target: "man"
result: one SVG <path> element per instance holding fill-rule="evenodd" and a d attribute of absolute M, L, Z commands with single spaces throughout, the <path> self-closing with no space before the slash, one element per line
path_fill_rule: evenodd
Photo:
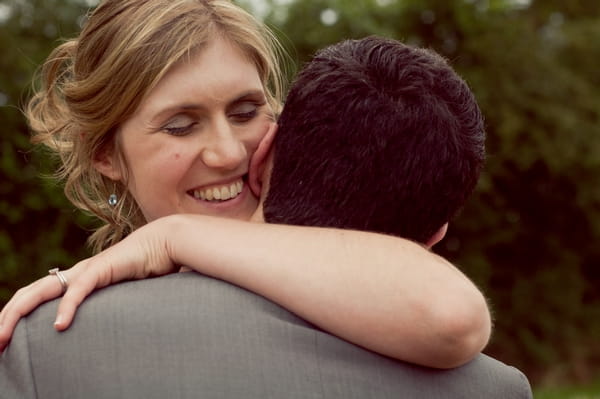
<path fill-rule="evenodd" d="M 474 97 L 467 85 L 440 56 L 431 51 L 409 47 L 393 40 L 372 37 L 357 41 L 348 41 L 323 49 L 299 74 L 288 95 L 274 143 L 274 166 L 264 207 L 264 219 L 270 223 L 352 228 L 401 236 L 430 246 L 442 238 L 447 223 L 459 210 L 476 185 L 484 160 L 484 132 L 483 119 Z"/>
<path fill-rule="evenodd" d="M 439 397 L 530 398 L 532 393 L 523 374 L 484 355 L 461 367 L 443 372 L 396 361 L 365 350 L 322 331 L 263 298 L 238 287 L 193 273 L 181 273 L 157 279 L 125 283 L 99 291 L 83 304 L 76 323 L 59 337 L 47 328 L 55 313 L 57 302 L 46 303 L 18 327 L 0 365 L 1 397 L 31 397 L 58 398 L 92 397 L 319 398 L 416 398 Z M 404 235 L 432 246 L 443 234 L 446 224 L 475 185 L 483 157 L 483 133 L 480 114 L 466 86 L 438 56 L 384 39 L 370 38 L 337 44 L 321 52 L 299 76 L 288 98 L 275 144 L 274 164 L 271 179 L 272 188 L 263 207 L 266 221 L 356 228 Z M 380 88 L 373 83 L 390 83 L 403 82 L 404 103 L 393 91 Z M 443 205 L 412 199 L 409 189 L 432 195 Z M 366 88 L 391 100 L 387 106 L 360 90 Z M 281 178 L 287 176 L 294 186 L 280 190 Z M 384 123 L 389 114 L 403 114 L 402 126 L 397 119 Z M 313 110 L 295 120 L 293 114 L 302 115 L 302 104 Z M 420 104 L 432 102 L 440 105 L 423 111 Z M 450 116 L 431 115 L 446 108 Z M 460 86 L 458 91 L 445 92 L 449 86 Z M 454 194 L 451 189 L 458 183 L 464 184 Z M 404 219 L 414 226 L 400 227 Z M 430 208 L 432 221 L 425 222 Z M 253 168 L 261 164 L 260 153 Z M 435 153 L 437 144 L 443 153 Z M 372 118 L 360 113 L 379 115 Z"/>

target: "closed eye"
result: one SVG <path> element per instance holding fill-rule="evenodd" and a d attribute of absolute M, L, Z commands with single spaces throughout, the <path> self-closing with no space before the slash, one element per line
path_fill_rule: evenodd
<path fill-rule="evenodd" d="M 165 127 L 164 130 L 169 134 L 175 136 L 184 136 L 188 134 L 192 131 L 192 129 L 196 124 L 197 123 L 193 123 L 185 126 L 175 127 Z"/>
<path fill-rule="evenodd" d="M 178 115 L 166 125 L 161 129 L 168 134 L 175 136 L 184 136 L 190 133 L 194 127 L 198 122 L 194 119 L 187 115 Z"/>
<path fill-rule="evenodd" d="M 246 101 L 235 104 L 229 111 L 228 115 L 231 120 L 236 123 L 244 123 L 250 121 L 255 118 L 258 114 L 260 109 L 264 104 L 259 102 L 251 101 Z"/>

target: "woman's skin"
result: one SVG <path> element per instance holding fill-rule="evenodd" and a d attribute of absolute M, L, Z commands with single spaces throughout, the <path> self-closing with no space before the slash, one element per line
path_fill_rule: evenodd
<path fill-rule="evenodd" d="M 249 160 L 272 123 L 271 111 L 267 104 L 262 82 L 254 65 L 233 45 L 223 38 L 212 41 L 189 61 L 176 64 L 151 91 L 134 114 L 121 125 L 116 140 L 127 165 L 126 170 L 120 163 L 116 151 L 102 154 L 96 162 L 96 168 L 104 175 L 115 181 L 127 182 L 129 190 L 142 210 L 146 220 L 151 221 L 163 216 L 180 213 L 200 214 L 248 220 L 256 209 L 259 200 L 250 192 L 247 182 Z"/>
<path fill-rule="evenodd" d="M 249 160 L 272 123 L 261 82 L 254 66 L 238 49 L 222 38 L 217 38 L 208 46 L 168 72 L 131 118 L 123 123 L 117 135 L 115 151 L 102 153 L 96 161 L 97 170 L 112 179 L 125 182 L 149 223 L 114 246 L 66 271 L 70 286 L 60 304 L 55 327 L 60 331 L 68 327 L 79 304 L 92 290 L 120 281 L 170 273 L 185 265 L 205 274 L 228 281 L 263 295 L 322 328 L 350 341 L 388 356 L 432 367 L 447 368 L 463 364 L 479 353 L 489 339 L 491 323 L 485 299 L 473 284 L 449 263 L 417 244 L 398 238 L 362 232 L 263 224 L 222 218 L 249 220 L 257 208 L 258 200 L 246 186 Z M 6 346 L 18 320 L 44 302 L 60 296 L 61 288 L 55 276 L 47 276 L 18 291 L 0 314 L 0 350 Z M 226 200 L 213 198 L 230 196 L 233 183 L 234 197 Z"/>

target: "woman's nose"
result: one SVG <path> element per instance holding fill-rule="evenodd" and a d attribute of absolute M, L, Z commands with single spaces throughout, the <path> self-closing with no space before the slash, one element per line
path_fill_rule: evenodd
<path fill-rule="evenodd" d="M 212 168 L 232 170 L 238 168 L 240 164 L 247 159 L 246 149 L 244 144 L 236 135 L 231 126 L 226 123 L 216 125 L 209 143 L 202 153 L 203 161 L 208 167 Z"/>

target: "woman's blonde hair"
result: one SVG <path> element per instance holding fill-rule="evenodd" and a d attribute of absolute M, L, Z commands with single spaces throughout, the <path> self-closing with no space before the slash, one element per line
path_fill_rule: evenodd
<path fill-rule="evenodd" d="M 202 47 L 215 35 L 221 35 L 236 44 L 255 65 L 262 80 L 268 100 L 274 111 L 279 112 L 283 90 L 279 56 L 284 53 L 272 33 L 260 22 L 239 7 L 226 0 L 104 0 L 91 14 L 78 38 L 65 42 L 53 51 L 41 69 L 41 88 L 35 92 L 25 111 L 33 134 L 32 142 L 44 144 L 60 158 L 60 167 L 56 176 L 65 183 L 65 195 L 75 206 L 98 217 L 103 223 L 88 240 L 95 252 L 114 244 L 145 223 L 140 209 L 126 188 L 126 182 L 115 182 L 100 174 L 94 167 L 94 162 L 103 151 L 112 150 L 119 154 L 118 146 L 114 138 L 119 125 L 135 111 L 144 97 L 174 64 Z M 107 201 L 112 193 L 118 194 L 119 200 L 116 206 L 110 207 Z"/>

